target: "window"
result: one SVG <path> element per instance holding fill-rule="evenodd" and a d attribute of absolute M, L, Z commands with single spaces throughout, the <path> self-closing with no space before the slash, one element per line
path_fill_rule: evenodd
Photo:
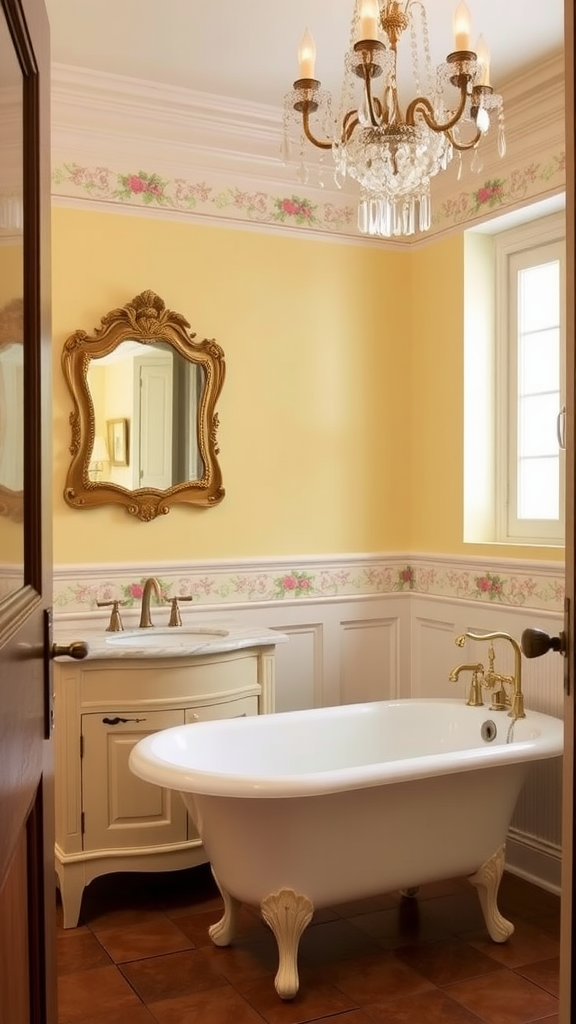
<path fill-rule="evenodd" d="M 497 540 L 509 543 L 540 544 L 562 544 L 564 537 L 564 454 L 561 448 L 565 386 L 565 288 L 564 284 L 565 228 L 563 215 L 554 215 L 495 236 L 496 296 L 496 484 L 496 520 Z"/>

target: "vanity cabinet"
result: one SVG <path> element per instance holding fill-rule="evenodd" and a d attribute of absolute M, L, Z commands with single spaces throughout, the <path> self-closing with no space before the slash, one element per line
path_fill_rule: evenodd
<path fill-rule="evenodd" d="M 185 723 L 266 713 L 274 711 L 274 645 L 195 656 L 88 659 L 82 662 L 54 661 L 56 828 L 56 871 L 63 904 L 63 928 L 74 927 L 78 922 L 84 888 L 97 876 L 113 871 L 146 871 L 180 869 L 204 863 L 208 859 L 179 794 L 139 780 L 127 767 L 131 748 L 147 734 Z"/>

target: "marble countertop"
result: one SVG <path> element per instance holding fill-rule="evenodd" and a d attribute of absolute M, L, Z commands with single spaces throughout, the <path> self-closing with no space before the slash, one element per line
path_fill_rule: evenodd
<path fill-rule="evenodd" d="M 107 632 L 103 622 L 97 629 L 92 621 L 89 628 L 68 624 L 54 627 L 54 640 L 56 644 L 63 645 L 76 641 L 85 641 L 88 645 L 87 659 L 109 659 L 176 658 L 223 653 L 253 647 L 276 645 L 289 639 L 286 634 L 264 627 L 246 627 L 224 620 L 199 621 L 174 627 L 161 626 L 146 628 L 130 628 L 117 632 Z M 70 660 L 67 656 L 61 655 L 56 660 Z"/>

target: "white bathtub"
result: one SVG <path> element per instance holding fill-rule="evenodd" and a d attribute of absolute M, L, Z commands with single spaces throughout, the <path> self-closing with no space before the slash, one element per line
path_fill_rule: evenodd
<path fill-rule="evenodd" d="M 504 865 L 504 846 L 511 817 L 531 761 L 559 756 L 563 748 L 563 723 L 558 719 L 530 711 L 515 723 L 507 714 L 447 699 L 409 700 L 367 703 L 180 726 L 147 737 L 136 745 L 129 760 L 133 773 L 148 781 L 180 791 L 200 834 L 225 903 L 224 917 L 209 930 L 214 943 L 224 945 L 232 940 L 238 905 L 243 902 L 259 906 L 277 938 L 280 962 L 275 984 L 281 998 L 292 998 L 298 990 L 297 953 L 299 939 L 315 908 L 396 889 L 409 890 L 430 881 L 468 874 L 477 887 L 488 931 L 496 942 L 506 941 L 514 927 L 500 915 L 495 901 Z"/>

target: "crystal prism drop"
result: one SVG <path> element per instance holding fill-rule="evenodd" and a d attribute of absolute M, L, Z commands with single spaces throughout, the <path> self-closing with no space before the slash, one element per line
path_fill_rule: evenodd
<path fill-rule="evenodd" d="M 281 157 L 283 165 L 286 166 L 289 164 L 291 157 L 290 142 L 288 137 L 284 135 L 282 140 L 281 149 Z"/>
<path fill-rule="evenodd" d="M 366 234 L 368 233 L 369 226 L 368 221 L 368 205 L 366 200 L 361 200 L 358 207 L 358 228 L 361 233 Z"/>
<path fill-rule="evenodd" d="M 506 142 L 505 131 L 503 125 L 499 125 L 498 132 L 498 153 L 501 158 L 505 157 L 506 151 Z"/>
<path fill-rule="evenodd" d="M 366 91 L 364 90 L 360 104 L 358 108 L 358 120 L 363 127 L 368 127 L 371 123 L 370 115 L 367 98 Z"/>
<path fill-rule="evenodd" d="M 460 151 L 458 151 L 458 161 L 457 176 L 457 181 L 460 181 L 462 176 L 462 156 Z"/>
<path fill-rule="evenodd" d="M 483 164 L 479 154 L 478 148 L 474 147 L 474 152 L 471 163 L 471 170 L 475 173 L 480 173 L 483 168 Z"/>
<path fill-rule="evenodd" d="M 308 173 L 308 169 L 305 163 L 302 161 L 299 166 L 297 176 L 298 180 L 302 185 L 307 184 L 309 175 Z"/>

